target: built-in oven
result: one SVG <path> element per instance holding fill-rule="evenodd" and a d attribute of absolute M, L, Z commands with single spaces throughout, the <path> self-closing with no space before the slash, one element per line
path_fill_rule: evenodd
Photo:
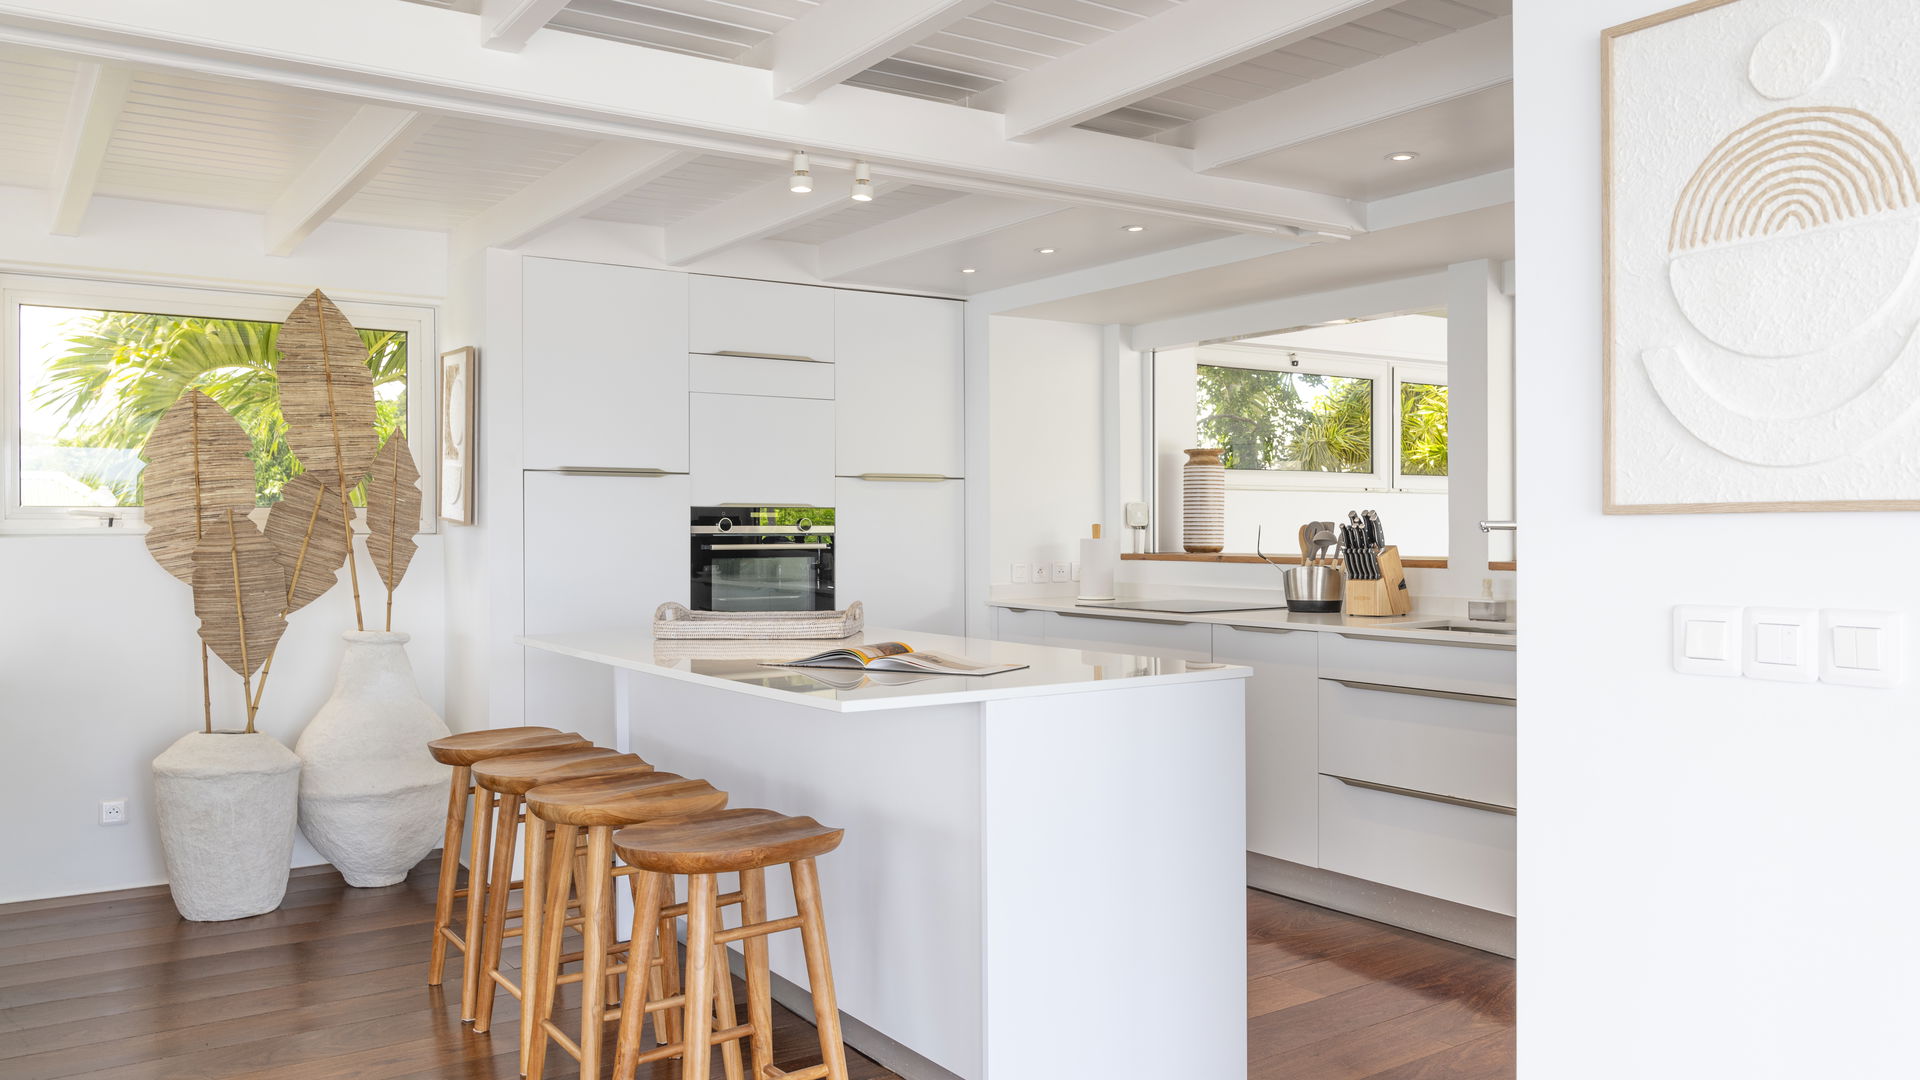
<path fill-rule="evenodd" d="M 832 508 L 723 506 L 691 508 L 691 606 L 696 610 L 723 612 L 730 611 L 835 610 L 834 571 L 834 512 Z"/>

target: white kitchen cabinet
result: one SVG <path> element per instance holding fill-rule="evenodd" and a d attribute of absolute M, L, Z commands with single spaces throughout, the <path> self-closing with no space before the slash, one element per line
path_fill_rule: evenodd
<path fill-rule="evenodd" d="M 1516 805 L 1517 747 L 1515 707 L 1512 699 L 1349 681 L 1319 680 L 1319 760 L 1322 773 L 1510 808 Z"/>
<path fill-rule="evenodd" d="M 835 360 L 835 289 L 747 279 L 692 275 L 689 285 L 689 350 L 698 353 L 743 353 L 760 356 L 803 357 L 824 363 Z"/>
<path fill-rule="evenodd" d="M 1166 620 L 1121 618 L 1099 615 L 1048 611 L 1044 620 L 1046 645 L 1108 652 L 1159 655 L 1192 660 L 1209 661 L 1212 653 L 1212 627 L 1208 624 Z"/>
<path fill-rule="evenodd" d="M 1039 610 L 1001 607 L 995 609 L 994 637 L 998 640 L 1031 644 L 1041 644 L 1045 642 L 1045 612 Z"/>
<path fill-rule="evenodd" d="M 906 482 L 841 478 L 835 483 L 835 557 L 837 606 L 861 601 L 868 625 L 964 635 L 964 481 Z"/>
<path fill-rule="evenodd" d="M 687 468 L 687 274 L 601 264 L 529 257 L 523 261 L 523 374 L 521 386 L 524 464 L 529 468 L 584 467 L 633 468 L 684 472 Z"/>
<path fill-rule="evenodd" d="M 1326 631 L 1320 650 L 1320 676 L 1327 678 L 1512 698 L 1516 682 L 1515 650 L 1512 646 L 1477 642 L 1391 638 L 1356 631 Z"/>
<path fill-rule="evenodd" d="M 964 476 L 964 342 L 963 305 L 957 301 L 846 290 L 835 291 L 835 356 L 838 378 L 837 472 L 844 477 L 866 474 L 913 474 L 953 477 Z"/>
<path fill-rule="evenodd" d="M 1458 805 L 1426 797 L 1380 790 L 1324 775 L 1320 781 L 1320 864 L 1328 870 L 1506 915 L 1516 912 L 1516 817 L 1511 813 Z"/>
<path fill-rule="evenodd" d="M 694 505 L 748 504 L 830 506 L 834 503 L 833 438 L 835 403 L 825 400 L 734 394 L 690 393 L 689 410 L 691 495 Z"/>
<path fill-rule="evenodd" d="M 835 365 L 766 358 L 693 354 L 689 359 L 689 388 L 690 392 L 730 394 L 750 393 L 756 396 L 831 399 L 835 398 Z"/>
<path fill-rule="evenodd" d="M 1308 866 L 1319 866 L 1319 714 L 1316 632 L 1218 624 L 1213 627 L 1213 657 L 1216 662 L 1248 665 L 1254 672 L 1247 685 L 1247 845 L 1251 852 Z"/>
<path fill-rule="evenodd" d="M 686 476 L 578 475 L 546 472 L 524 473 L 525 523 L 525 632 L 532 634 L 647 626 L 660 602 L 689 600 L 690 552 L 688 533 L 689 482 Z M 583 720 L 596 723 L 612 715 L 612 685 L 604 667 L 533 649 L 526 654 L 526 722 L 574 730 Z"/>

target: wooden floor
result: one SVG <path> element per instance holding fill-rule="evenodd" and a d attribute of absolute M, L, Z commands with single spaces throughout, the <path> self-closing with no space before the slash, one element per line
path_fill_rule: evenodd
<path fill-rule="evenodd" d="M 477 1037 L 460 1022 L 458 975 L 437 989 L 423 985 L 435 866 L 429 861 L 401 885 L 379 890 L 350 889 L 329 869 L 297 871 L 280 910 L 230 923 L 196 924 L 179 920 L 163 888 L 0 906 L 0 1077 L 5 1080 L 194 1078 L 513 1080 L 515 1001 L 501 993 L 494 1034 Z M 1513 1076 L 1513 967 L 1511 961 L 1270 895 L 1249 892 L 1250 1075 L 1257 1080 L 1500 1080 Z M 780 1066 L 791 1068 L 818 1060 L 807 1023 L 776 1005 Z M 885 1080 L 896 1075 L 855 1054 L 853 1080 Z M 574 1076 L 573 1062 L 557 1048 L 550 1053 L 548 1076 Z M 660 1063 L 641 1073 L 648 1080 L 677 1078 L 677 1063 Z"/>

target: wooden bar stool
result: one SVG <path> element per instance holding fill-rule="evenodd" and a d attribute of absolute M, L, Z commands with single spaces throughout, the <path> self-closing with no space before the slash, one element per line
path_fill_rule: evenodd
<path fill-rule="evenodd" d="M 652 773 L 652 766 L 637 756 L 589 745 L 493 758 L 473 766 L 472 775 L 478 787 L 499 797 L 492 819 L 492 848 L 479 923 L 469 925 L 469 939 L 477 935 L 480 947 L 466 951 L 468 979 L 475 985 L 474 1032 L 489 1031 L 497 984 L 524 1001 L 520 983 L 500 971 L 500 958 L 505 937 L 521 936 L 524 944 L 538 934 L 539 904 L 526 899 L 532 892 L 524 890 L 521 910 L 511 910 L 509 904 L 523 798 L 527 791 L 544 783 L 600 776 Z M 526 879 L 536 880 L 548 849 L 529 822 Z M 507 927 L 513 918 L 520 918 L 519 927 Z"/>
<path fill-rule="evenodd" d="M 615 863 L 611 841 L 615 828 L 661 819 L 708 813 L 724 808 L 728 796 L 705 781 L 657 771 L 642 776 L 611 776 L 542 784 L 525 795 L 530 820 L 554 826 L 554 835 L 538 887 L 530 873 L 526 895 L 543 898 L 538 942 L 522 939 L 522 981 L 535 987 L 531 1008 L 522 1002 L 522 1036 L 531 1052 L 523 1059 L 526 1076 L 540 1078 L 550 1037 L 580 1061 L 580 1076 L 599 1077 L 605 1022 L 620 1015 L 607 1012 L 608 992 L 619 975 L 626 975 L 625 997 L 665 1001 L 674 988 L 665 977 L 672 963 L 664 958 L 643 968 L 610 963 L 610 956 L 629 949 L 607 932 L 614 880 L 638 872 Z M 559 986 L 576 981 L 581 985 L 581 1022 L 576 1041 L 551 1020 Z M 569 884 L 581 896 L 583 947 L 578 955 L 561 953 Z M 583 880 L 574 881 L 572 852 L 583 829 L 587 835 Z M 653 952 L 665 957 L 674 940 L 665 936 Z M 562 975 L 563 965 L 580 960 L 580 973 Z"/>
<path fill-rule="evenodd" d="M 641 1053 L 641 1021 L 652 1008 L 643 994 L 628 993 L 623 1000 L 613 1076 L 628 1080 L 640 1064 L 681 1055 L 681 1080 L 709 1080 L 711 1047 L 748 1039 L 754 1080 L 847 1080 L 847 1069 L 821 906 L 815 858 L 838 847 L 845 833 L 806 817 L 792 817 L 767 809 L 732 809 L 690 818 L 629 826 L 612 835 L 613 847 L 622 859 L 640 871 L 627 970 L 647 970 L 665 889 L 676 873 L 688 876 L 688 933 L 683 993 L 675 1001 L 682 1010 L 682 1038 Z M 790 929 L 800 929 L 823 1063 L 804 1069 L 786 1072 L 773 1066 L 771 981 L 766 935 Z M 765 866 L 789 864 L 798 915 L 769 921 L 766 908 Z M 733 1023 L 730 973 L 725 963 L 724 945 L 744 940 L 749 1022 Z M 726 930 L 718 906 L 716 874 L 740 873 L 743 924 Z M 714 1030 L 713 992 L 716 981 L 725 987 L 719 1030 Z M 729 1080 L 738 1076 L 734 1059 L 722 1050 Z"/>
<path fill-rule="evenodd" d="M 449 943 L 467 953 L 467 932 L 478 920 L 479 891 L 457 888 L 459 844 L 466 824 L 469 799 L 478 797 L 470 775 L 471 765 L 491 758 L 538 750 L 585 745 L 583 736 L 546 727 L 527 726 L 467 732 L 428 742 L 428 750 L 436 761 L 453 767 L 437 891 L 428 985 L 441 985 Z M 488 849 L 479 824 L 491 816 L 482 812 L 474 815 L 475 829 L 469 854 L 469 878 L 477 881 L 487 875 L 483 859 Z M 460 897 L 470 898 L 461 934 L 452 929 L 453 902 Z M 472 1010 L 468 1000 L 473 988 L 471 979 L 463 984 L 463 1016 L 471 1017 Z"/>

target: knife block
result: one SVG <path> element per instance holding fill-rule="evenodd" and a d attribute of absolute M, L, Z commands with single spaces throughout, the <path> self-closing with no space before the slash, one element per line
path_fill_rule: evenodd
<path fill-rule="evenodd" d="M 1409 614 L 1412 606 L 1397 546 L 1387 546 L 1377 555 L 1382 577 L 1374 580 L 1360 580 L 1349 578 L 1345 586 L 1345 614 L 1352 616 L 1382 617 Z"/>

